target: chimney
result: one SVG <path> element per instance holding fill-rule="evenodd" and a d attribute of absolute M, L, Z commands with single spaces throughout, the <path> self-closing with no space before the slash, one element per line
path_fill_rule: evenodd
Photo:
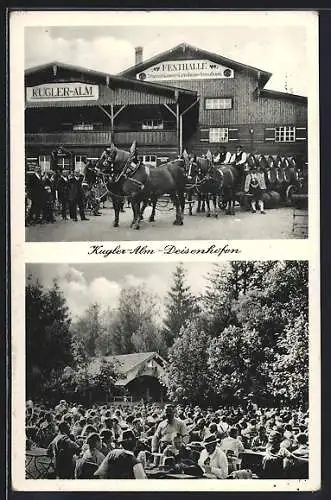
<path fill-rule="evenodd" d="M 143 47 L 139 46 L 135 48 L 135 65 L 142 63 L 143 59 Z"/>

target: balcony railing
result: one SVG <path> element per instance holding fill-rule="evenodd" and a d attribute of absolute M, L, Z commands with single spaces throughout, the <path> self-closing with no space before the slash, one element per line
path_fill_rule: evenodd
<path fill-rule="evenodd" d="M 28 133 L 25 136 L 26 145 L 33 146 L 57 146 L 61 144 L 65 146 L 102 146 L 109 145 L 112 140 L 112 135 L 110 131 L 88 131 L 80 132 L 75 132 Z M 135 139 L 138 145 L 176 145 L 177 139 L 177 135 L 175 130 L 166 131 L 164 130 L 156 130 L 140 131 L 115 131 L 113 137 L 114 142 L 119 145 L 124 146 L 131 145 Z"/>

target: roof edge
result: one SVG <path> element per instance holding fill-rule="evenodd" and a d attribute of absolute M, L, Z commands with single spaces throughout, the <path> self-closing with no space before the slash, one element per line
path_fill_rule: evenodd
<path fill-rule="evenodd" d="M 272 73 L 260 69 L 234 60 L 218 54 L 210 52 L 204 49 L 199 48 L 185 43 L 181 43 L 172 48 L 162 52 L 142 62 L 137 65 L 135 64 L 131 66 L 122 72 L 118 73 L 118 76 L 122 76 L 134 70 L 138 71 L 146 65 L 152 64 L 155 61 L 169 54 L 169 55 L 180 47 L 185 46 L 197 51 L 204 53 L 211 58 L 215 57 L 222 59 L 226 63 L 233 64 L 243 68 L 246 68 L 253 72 L 263 74 L 264 76 L 263 81 L 265 85 L 272 75 Z"/>

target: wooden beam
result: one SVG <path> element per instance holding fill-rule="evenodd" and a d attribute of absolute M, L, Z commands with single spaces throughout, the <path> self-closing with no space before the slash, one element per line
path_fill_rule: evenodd
<path fill-rule="evenodd" d="M 176 117 L 176 112 L 173 111 L 168 104 L 164 103 L 164 105 L 172 115 Z"/>
<path fill-rule="evenodd" d="M 177 145 L 179 153 L 180 154 L 180 117 L 180 111 L 179 102 L 177 99 L 176 108 L 176 122 L 177 140 Z"/>
<path fill-rule="evenodd" d="M 121 107 L 113 116 L 114 120 L 126 107 L 126 105 L 122 105 Z"/>
<path fill-rule="evenodd" d="M 102 105 L 98 104 L 97 106 L 101 109 L 104 114 L 111 120 L 109 121 L 112 121 L 112 117 Z"/>
<path fill-rule="evenodd" d="M 183 146 L 183 114 L 180 115 L 179 124 L 179 152 L 180 156 L 182 154 Z"/>

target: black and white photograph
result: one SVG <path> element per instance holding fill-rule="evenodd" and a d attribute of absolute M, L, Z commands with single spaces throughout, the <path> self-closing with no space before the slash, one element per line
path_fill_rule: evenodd
<path fill-rule="evenodd" d="M 308 261 L 230 261 L 226 263 L 196 263 L 110 264 L 27 264 L 26 269 L 26 400 L 25 408 L 26 479 L 198 479 L 231 480 L 250 479 L 308 479 L 311 439 L 309 395 Z"/>
<path fill-rule="evenodd" d="M 48 25 L 26 26 L 24 30 L 24 71 L 25 237 L 28 242 L 61 241 L 193 240 L 226 239 L 303 239 L 308 237 L 308 171 L 317 171 L 313 154 L 308 162 L 310 138 L 316 138 L 317 122 L 309 126 L 309 110 L 317 105 L 318 58 L 311 46 L 318 39 L 311 36 L 309 28 L 315 26 L 316 16 L 313 12 L 284 13 L 259 12 L 212 14 L 216 23 L 205 25 L 194 17 L 190 25 L 190 13 L 178 12 L 173 24 L 160 21 L 127 23 L 124 16 L 117 24 L 107 26 L 107 18 L 115 13 L 104 13 L 104 25 Z"/>

